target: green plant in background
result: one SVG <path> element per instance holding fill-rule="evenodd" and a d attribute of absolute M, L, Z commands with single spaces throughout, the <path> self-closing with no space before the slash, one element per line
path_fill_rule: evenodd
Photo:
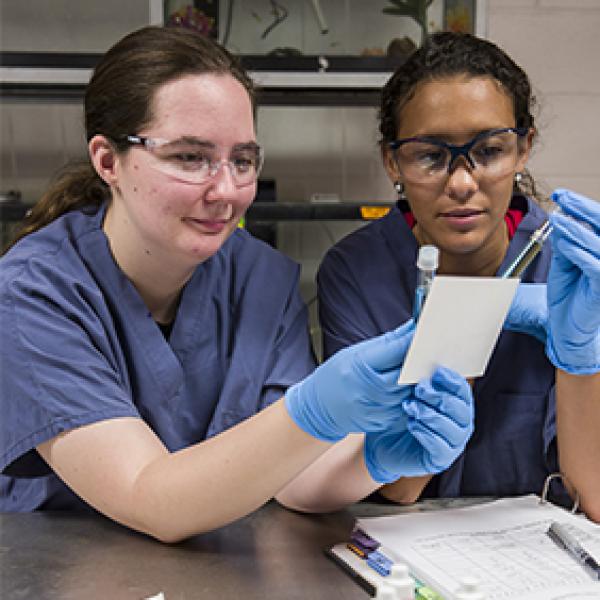
<path fill-rule="evenodd" d="M 428 31 L 427 10 L 434 0 L 388 0 L 394 7 L 386 7 L 382 9 L 382 13 L 399 16 L 407 16 L 412 18 L 418 24 L 421 29 L 421 45 L 427 36 Z"/>

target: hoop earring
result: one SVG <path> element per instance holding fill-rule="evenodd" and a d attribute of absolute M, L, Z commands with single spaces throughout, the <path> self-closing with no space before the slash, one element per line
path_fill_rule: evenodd
<path fill-rule="evenodd" d="M 403 183 L 398 180 L 394 182 L 394 188 L 397 193 L 399 201 L 400 200 L 406 200 L 405 188 Z"/>

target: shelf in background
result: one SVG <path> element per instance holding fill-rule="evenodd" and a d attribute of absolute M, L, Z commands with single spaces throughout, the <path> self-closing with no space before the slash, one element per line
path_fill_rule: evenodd
<path fill-rule="evenodd" d="M 248 55 L 239 57 L 259 87 L 258 101 L 260 105 L 345 106 L 373 106 L 378 104 L 380 90 L 400 60 L 383 57 L 314 56 L 273 57 L 269 56 Z M 101 54 L 83 53 L 20 52 L 0 52 L 0 98 L 7 100 L 32 101 L 81 101 L 86 85 Z"/>
<path fill-rule="evenodd" d="M 341 202 L 321 203 L 296 203 L 274 202 L 254 202 L 249 208 L 246 214 L 246 220 L 255 222 L 315 220 L 372 220 L 384 216 L 396 204 L 392 202 L 354 203 Z"/>
<path fill-rule="evenodd" d="M 393 207 L 394 203 L 379 202 L 367 203 L 348 203 L 344 202 L 318 203 L 309 203 L 261 202 L 254 202 L 246 212 L 246 221 L 259 222 L 269 222 L 311 220 L 370 220 L 382 217 Z M 22 202 L 0 202 L 0 221 L 11 222 L 19 221 L 23 219 L 27 211 L 31 206 Z"/>

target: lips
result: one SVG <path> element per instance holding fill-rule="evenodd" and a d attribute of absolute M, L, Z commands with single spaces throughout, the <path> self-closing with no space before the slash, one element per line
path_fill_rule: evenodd
<path fill-rule="evenodd" d="M 469 230 L 476 226 L 481 218 L 485 213 L 485 211 L 479 209 L 465 208 L 458 208 L 440 213 L 440 217 L 451 227 L 458 230 Z"/>
<path fill-rule="evenodd" d="M 483 214 L 484 211 L 477 209 L 470 209 L 462 208 L 460 209 L 455 209 L 441 213 L 441 217 L 460 218 L 464 218 L 476 215 Z"/>
<path fill-rule="evenodd" d="M 197 228 L 206 233 L 220 233 L 226 226 L 229 220 L 225 219 L 204 219 L 188 218 L 184 220 L 190 224 Z"/>

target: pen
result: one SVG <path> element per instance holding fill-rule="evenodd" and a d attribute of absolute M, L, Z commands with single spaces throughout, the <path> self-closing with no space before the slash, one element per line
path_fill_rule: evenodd
<path fill-rule="evenodd" d="M 588 552 L 558 523 L 552 522 L 547 532 L 548 536 L 560 547 L 567 551 L 595 580 L 600 580 L 600 566 Z"/>
<path fill-rule="evenodd" d="M 419 317 L 433 281 L 434 276 L 439 264 L 439 251 L 437 247 L 432 245 L 424 245 L 419 248 L 417 260 L 417 267 L 418 271 L 417 278 L 417 285 L 415 291 L 415 298 L 413 310 L 413 317 L 416 323 Z"/>

